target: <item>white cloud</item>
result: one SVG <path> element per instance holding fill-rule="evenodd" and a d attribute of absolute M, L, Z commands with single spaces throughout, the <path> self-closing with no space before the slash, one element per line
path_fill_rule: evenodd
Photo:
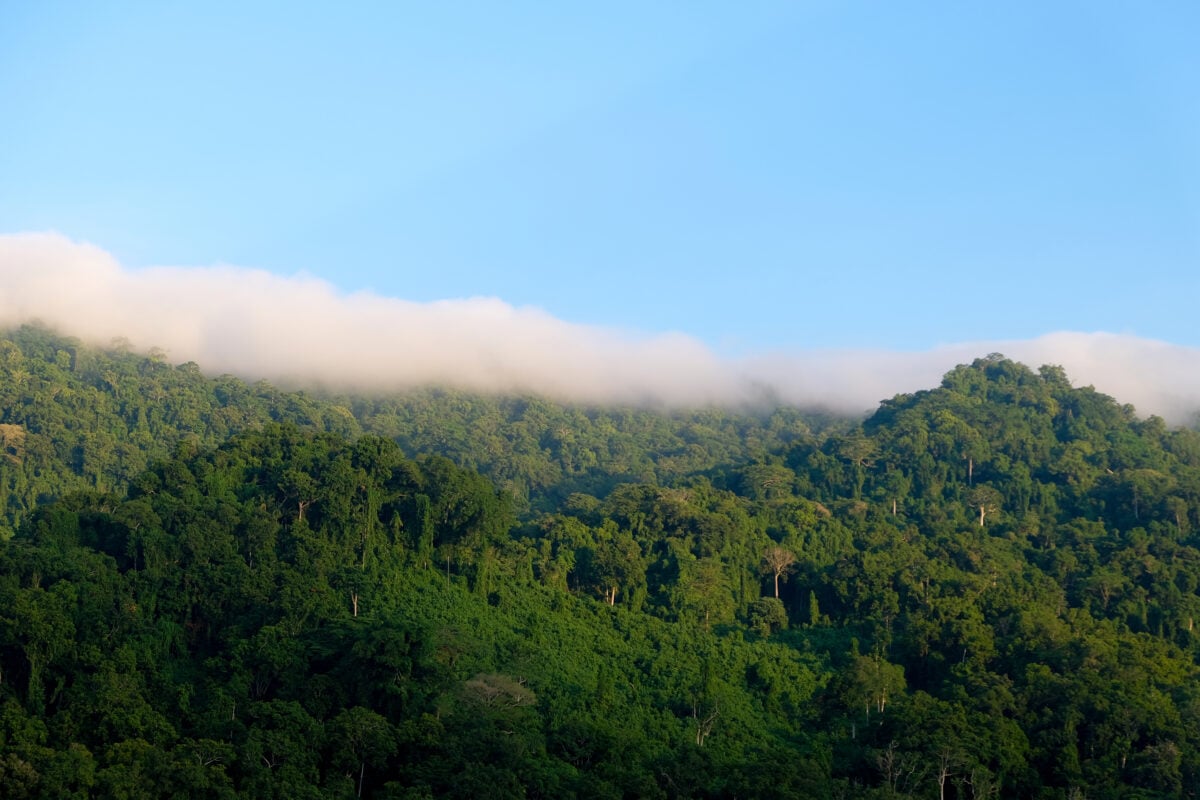
<path fill-rule="evenodd" d="M 916 353 L 853 350 L 782 353 L 737 360 L 721 359 L 696 339 L 680 334 L 639 335 L 561 321 L 536 308 L 518 308 L 491 297 L 416 303 L 365 292 L 346 294 L 317 279 L 228 266 L 126 269 L 104 250 L 53 234 L 0 235 L 0 325 L 9 326 L 36 319 L 80 339 L 103 344 L 122 336 L 139 349 L 162 348 L 175 362 L 194 361 L 207 371 L 294 384 L 396 389 L 436 383 L 484 391 L 531 391 L 566 399 L 699 405 L 744 402 L 770 392 L 782 401 L 866 411 L 893 394 L 936 386 L 947 369 L 993 351 L 1032 365 L 1061 364 L 1076 384 L 1089 384 L 1145 412 L 1182 422 L 1200 407 L 1200 350 L 1130 336 L 1101 333 L 1053 333 L 1030 340 L 961 343 Z"/>

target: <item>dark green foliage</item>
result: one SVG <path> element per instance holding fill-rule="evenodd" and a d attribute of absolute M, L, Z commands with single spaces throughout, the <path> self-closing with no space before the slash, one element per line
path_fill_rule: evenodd
<path fill-rule="evenodd" d="M 85 489 L 122 492 L 155 459 L 170 456 L 180 447 L 212 447 L 237 432 L 271 422 L 290 422 L 312 429 L 355 435 L 360 428 L 347 409 L 260 383 L 251 386 L 233 377 L 207 378 L 191 363 L 173 368 L 158 355 L 135 356 L 117 342 L 108 351 L 89 347 L 36 326 L 25 326 L 0 337 L 0 494 L 7 502 L 0 510 L 0 538 L 7 538 L 39 503 Z"/>
<path fill-rule="evenodd" d="M 1029 369 L 994 355 L 954 369 L 938 388 L 888 400 L 864 423 L 799 415 L 593 409 L 428 390 L 397 398 L 313 399 L 116 351 L 100 352 L 28 327 L 0 342 L 0 475 L 7 499 L 0 555 L 0 783 L 5 797 L 1157 797 L 1191 796 L 1200 781 L 1200 632 L 1200 438 L 1069 383 L 1058 368 Z"/>

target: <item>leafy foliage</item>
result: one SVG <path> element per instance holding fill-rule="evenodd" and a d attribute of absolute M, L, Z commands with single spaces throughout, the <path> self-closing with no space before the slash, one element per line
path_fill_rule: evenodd
<path fill-rule="evenodd" d="M 0 783 L 8 797 L 210 796 L 215 797 L 1182 797 L 1199 783 L 1200 438 L 1070 383 L 1058 368 L 1031 369 L 994 355 L 950 371 L 940 387 L 890 399 L 862 423 L 782 411 L 665 413 L 561 406 L 535 398 L 482 398 L 431 390 L 394 398 L 318 398 L 242 383 L 114 350 L 100 352 L 32 327 L 0 341 L 0 466 L 10 538 L 0 544 Z"/>

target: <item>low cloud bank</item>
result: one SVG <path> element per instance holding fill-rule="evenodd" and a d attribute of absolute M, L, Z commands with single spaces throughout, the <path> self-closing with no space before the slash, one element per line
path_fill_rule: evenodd
<path fill-rule="evenodd" d="M 567 323 L 535 308 L 518 308 L 491 297 L 416 303 L 366 292 L 343 294 L 324 281 L 304 276 L 282 277 L 265 271 L 224 266 L 126 269 L 104 250 L 53 234 L 0 235 L 0 326 L 36 320 L 83 340 L 103 344 L 122 337 L 139 349 L 160 348 L 175 362 L 194 361 L 206 371 L 295 385 L 316 385 L 353 389 L 398 389 L 437 384 L 482 391 L 533 392 L 569 400 L 687 405 L 736 404 L 770 397 L 783 402 L 860 412 L 897 393 L 935 387 L 948 369 L 993 351 L 1035 366 L 1048 363 L 1062 365 L 1073 382 L 1087 385 L 1176 423 L 1186 421 L 1200 408 L 1200 349 L 1109 333 L 1053 333 L 1030 340 L 960 343 L 917 353 L 853 350 L 782 353 L 735 360 L 721 359 L 698 340 L 681 334 L 638 336 L 610 329 Z"/>

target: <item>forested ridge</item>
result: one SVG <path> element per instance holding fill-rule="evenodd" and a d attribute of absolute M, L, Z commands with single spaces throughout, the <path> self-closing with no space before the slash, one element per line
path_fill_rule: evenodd
<path fill-rule="evenodd" d="M 562 405 L 544 399 L 484 397 L 445 390 L 347 397 L 285 391 L 114 347 L 100 350 L 32 325 L 0 338 L 0 768 L 3 797 L 687 797 L 1158 798 L 1195 796 L 1200 780 L 1200 435 L 1136 413 L 1049 366 L 1035 370 L 994 354 L 950 371 L 939 387 L 886 400 L 864 421 L 793 409 L 665 411 Z"/>

